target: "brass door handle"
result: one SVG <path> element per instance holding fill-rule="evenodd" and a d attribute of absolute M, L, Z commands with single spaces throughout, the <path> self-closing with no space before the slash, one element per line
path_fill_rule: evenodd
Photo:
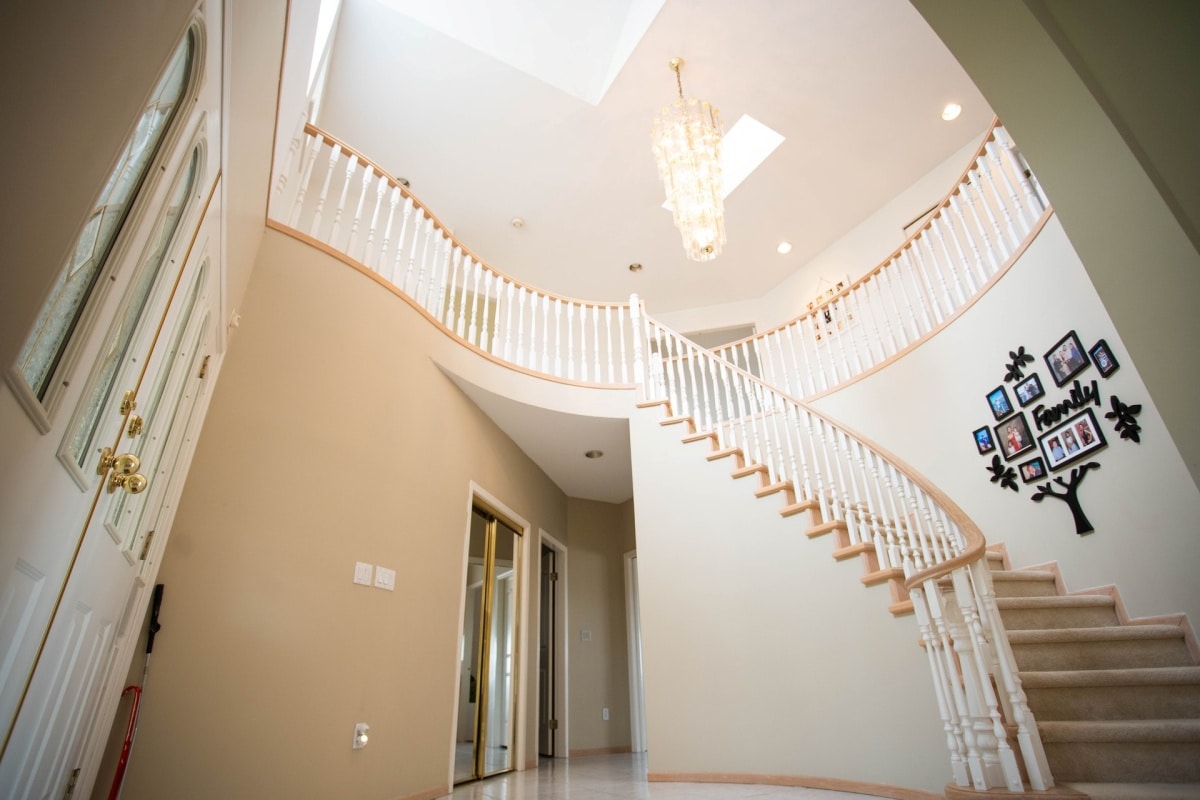
<path fill-rule="evenodd" d="M 147 488 L 148 484 L 148 480 L 142 473 L 135 473 L 127 475 L 122 475 L 114 471 L 110 477 L 108 484 L 108 493 L 115 492 L 117 488 L 123 488 L 128 494 L 139 494 Z"/>
<path fill-rule="evenodd" d="M 97 468 L 98 474 L 103 475 L 111 469 L 112 473 L 107 483 L 107 489 L 109 493 L 115 492 L 117 488 L 123 488 L 128 494 L 138 494 L 144 491 L 148 485 L 148 479 L 142 474 L 138 472 L 140 465 L 140 460 L 138 456 L 132 453 L 117 455 L 113 454 L 112 448 L 106 447 L 102 452 Z"/>

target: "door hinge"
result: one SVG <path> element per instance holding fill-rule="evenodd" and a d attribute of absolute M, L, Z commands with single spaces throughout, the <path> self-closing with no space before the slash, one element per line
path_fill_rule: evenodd
<path fill-rule="evenodd" d="M 559 725 L 558 720 L 554 719 L 550 719 L 547 724 L 549 730 L 557 730 Z"/>
<path fill-rule="evenodd" d="M 211 355 L 206 355 L 203 360 L 198 376 L 201 380 L 205 379 L 207 374 L 209 362 Z"/>
<path fill-rule="evenodd" d="M 548 575 L 548 579 L 553 582 L 559 580 L 559 574 L 556 572 L 549 572 Z"/>
<path fill-rule="evenodd" d="M 155 533 L 155 530 L 150 530 L 147 534 L 144 540 L 139 560 L 144 562 L 147 557 L 149 549 Z"/>
<path fill-rule="evenodd" d="M 68 800 L 72 797 L 78 777 L 80 773 L 80 768 L 77 768 L 72 771 L 63 796 L 63 800 Z"/>
<path fill-rule="evenodd" d="M 132 411 L 136 409 L 137 405 L 135 398 L 136 396 L 136 390 L 131 390 L 125 391 L 120 407 L 120 412 L 121 416 L 126 416 Z"/>

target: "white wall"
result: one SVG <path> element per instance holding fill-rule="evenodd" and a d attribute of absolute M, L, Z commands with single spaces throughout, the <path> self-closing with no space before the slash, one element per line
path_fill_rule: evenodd
<path fill-rule="evenodd" d="M 1059 223 L 1054 217 L 1022 258 L 996 286 L 957 321 L 914 352 L 877 373 L 815 403 L 820 408 L 899 455 L 941 487 L 975 519 L 989 540 L 1005 542 L 1016 566 L 1059 560 L 1070 591 L 1116 583 L 1132 616 L 1187 612 L 1194 623 L 1200 619 L 1200 596 L 1194 570 L 1200 562 L 1200 538 L 1195 536 L 1200 496 L 1130 356 Z M 1085 383 L 1097 380 L 1103 404 L 1094 410 L 1109 445 L 1094 456 L 1102 468 L 1087 475 L 1078 493 L 1085 512 L 1097 530 L 1088 536 L 1076 536 L 1067 506 L 1057 500 L 1031 503 L 1032 483 L 1015 494 L 989 482 L 988 457 L 977 454 L 971 431 L 994 422 L 984 395 L 1003 381 L 1009 351 L 1023 345 L 1037 360 L 1028 368 L 1038 372 L 1046 389 L 1046 404 L 1062 401 L 1068 392 L 1055 388 L 1041 356 L 1072 328 L 1086 347 L 1105 337 L 1121 366 L 1107 381 L 1091 366 L 1078 377 Z M 1114 393 L 1125 403 L 1142 403 L 1142 444 L 1121 440 L 1104 417 Z M 1194 358 L 1183 358 L 1177 367 L 1194 372 Z M 1163 347 L 1177 353 L 1187 352 L 1176 343 L 1162 342 Z"/>
<path fill-rule="evenodd" d="M 834 562 L 830 538 L 806 539 L 804 517 L 780 517 L 781 498 L 755 499 L 755 479 L 731 480 L 729 461 L 707 462 L 705 444 L 680 444 L 681 427 L 659 425 L 660 409 L 639 410 L 631 421 L 639 579 L 641 593 L 649 771 L 652 775 L 685 773 L 808 776 L 877 783 L 939 792 L 950 779 L 949 760 L 926 660 L 913 617 L 894 619 L 886 610 L 891 598 L 886 588 L 863 588 L 859 562 Z"/>
<path fill-rule="evenodd" d="M 807 310 L 807 304 L 822 291 L 847 276 L 855 280 L 877 266 L 907 239 L 904 226 L 931 206 L 941 201 L 955 185 L 982 140 L 983 132 L 963 133 L 968 138 L 962 148 L 888 203 L 876 211 L 807 263 L 799 264 L 787 278 L 766 294 L 754 300 L 657 314 L 651 305 L 647 312 L 676 331 L 697 331 L 753 323 L 760 332 L 794 319 Z"/>

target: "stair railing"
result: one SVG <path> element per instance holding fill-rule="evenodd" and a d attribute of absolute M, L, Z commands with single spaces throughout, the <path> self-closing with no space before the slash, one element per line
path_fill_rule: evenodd
<path fill-rule="evenodd" d="M 293 140 L 273 190 L 269 224 L 318 247 L 390 285 L 454 335 L 491 357 L 545 376 L 598 386 L 627 386 L 631 385 L 633 327 L 628 304 L 581 301 L 526 286 L 487 264 L 462 243 L 404 184 L 348 145 L 307 123 Z"/>
<path fill-rule="evenodd" d="M 985 552 L 985 539 L 973 521 L 944 493 L 904 462 L 808 405 L 686 339 L 647 315 L 635 295 L 631 300 L 635 328 L 644 333 L 634 341 L 635 378 L 646 401 L 665 401 L 673 417 L 691 419 L 697 437 L 710 436 L 715 450 L 740 456 L 744 473 L 762 472 L 764 491 L 781 491 L 796 500 L 782 512 L 810 511 L 814 524 L 842 532 L 842 546 L 873 552 L 882 573 L 904 582 L 908 588 L 930 666 L 956 784 L 1022 792 L 1022 774 L 1005 725 L 1016 725 L 1015 743 L 1032 789 L 1053 787 L 1038 731 L 1019 681 L 1014 658 L 997 609 Z"/>
<path fill-rule="evenodd" d="M 928 211 L 919 228 L 885 260 L 857 280 L 809 304 L 806 313 L 771 330 L 713 349 L 718 355 L 797 397 L 810 397 L 828 392 L 919 344 L 941 328 L 1000 277 L 1012 258 L 1044 223 L 1049 206 L 1034 177 L 998 120 L 994 121 L 968 166 L 943 200 Z"/>

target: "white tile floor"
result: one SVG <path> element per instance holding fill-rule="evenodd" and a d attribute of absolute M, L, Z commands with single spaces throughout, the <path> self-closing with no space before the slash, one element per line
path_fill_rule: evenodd
<path fill-rule="evenodd" d="M 450 796 L 454 800 L 613 800 L 617 798 L 636 800 L 825 800 L 868 800 L 868 795 L 803 788 L 753 785 L 646 782 L 646 754 L 578 757 L 568 760 L 543 758 L 540 769 L 512 773 L 457 787 Z"/>

